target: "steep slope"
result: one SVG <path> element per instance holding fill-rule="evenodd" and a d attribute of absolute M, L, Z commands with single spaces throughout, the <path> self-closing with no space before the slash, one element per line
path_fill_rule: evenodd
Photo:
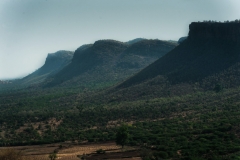
<path fill-rule="evenodd" d="M 166 77 L 168 81 L 172 84 L 195 82 L 198 82 L 205 78 L 214 74 L 217 74 L 230 67 L 234 65 L 240 61 L 240 23 L 192 23 L 189 27 L 189 37 L 178 46 L 170 52 L 149 66 L 133 77 L 121 84 L 120 87 L 126 87 L 144 82 L 160 75 Z"/>
<path fill-rule="evenodd" d="M 157 40 L 142 40 L 131 45 L 122 42 L 111 40 L 101 40 L 94 43 L 95 44 L 85 47 L 81 47 L 76 50 L 71 64 L 70 64 L 52 78 L 53 79 L 48 79 L 49 83 L 45 86 L 53 86 L 61 84 L 67 86 L 72 85 L 89 86 L 87 87 L 107 86 L 118 82 L 123 80 L 128 77 L 136 73 L 168 52 L 173 49 L 177 45 L 168 42 Z"/>
<path fill-rule="evenodd" d="M 74 52 L 61 50 L 55 53 L 48 54 L 44 65 L 40 68 L 34 72 L 20 80 L 20 83 L 23 84 L 28 84 L 26 85 L 33 84 L 43 82 L 46 78 L 55 74 L 63 68 L 68 64 L 70 63 L 73 56 L 73 53 Z"/>

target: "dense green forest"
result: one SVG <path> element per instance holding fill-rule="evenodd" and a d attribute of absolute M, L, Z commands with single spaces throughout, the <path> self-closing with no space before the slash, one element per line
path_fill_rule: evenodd
<path fill-rule="evenodd" d="M 190 95 L 169 97 L 130 101 L 116 101 L 105 103 L 92 102 L 85 94 L 52 92 L 41 92 L 34 94 L 30 92 L 13 93 L 1 95 L 0 103 L 1 111 L 0 119 L 1 125 L 1 135 L 0 146 L 50 143 L 69 140 L 81 142 L 87 140 L 91 142 L 114 140 L 117 126 L 124 122 L 128 124 L 130 136 L 129 145 L 139 145 L 147 147 L 154 147 L 167 157 L 186 157 L 213 158 L 219 159 L 219 157 L 228 159 L 230 157 L 237 156 L 240 150 L 238 136 L 239 138 L 240 96 L 239 94 L 240 88 L 224 90 L 220 92 L 213 91 L 203 92 L 197 92 Z M 89 92 L 90 97 L 95 94 Z M 181 152 L 181 156 L 177 152 Z"/>

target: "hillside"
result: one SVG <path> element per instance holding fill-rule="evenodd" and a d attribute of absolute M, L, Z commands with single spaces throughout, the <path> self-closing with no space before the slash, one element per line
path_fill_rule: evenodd
<path fill-rule="evenodd" d="M 64 51 L 62 50 L 55 53 L 48 54 L 48 55 L 43 66 L 34 72 L 23 78 L 19 81 L 21 85 L 22 84 L 28 85 L 32 84 L 36 84 L 44 81 L 47 77 L 52 76 L 62 69 L 63 68 L 68 64 L 70 63 L 73 56 L 73 52 L 69 51 Z"/>
<path fill-rule="evenodd" d="M 102 87 L 111 85 L 119 82 L 136 73 L 162 56 L 174 48 L 176 44 L 158 40 L 142 40 L 137 42 L 130 45 L 122 42 L 111 40 L 100 40 L 91 45 L 86 46 L 78 48 L 75 52 L 71 63 L 58 73 L 54 76 L 48 79 L 47 87 L 50 87 L 58 85 L 65 86 L 74 86 L 74 85 L 86 87 Z"/>
<path fill-rule="evenodd" d="M 239 51 L 240 53 L 240 30 L 239 32 L 240 24 L 238 23 L 192 23 L 189 27 L 189 37 L 178 46 L 167 54 L 137 74 L 120 85 L 120 87 L 126 87 L 137 84 L 141 83 L 147 80 L 150 80 L 158 76 L 164 76 L 171 84 L 188 83 L 192 83 L 199 82 L 205 78 L 214 74 L 219 74 L 225 70 L 239 62 L 240 60 Z"/>

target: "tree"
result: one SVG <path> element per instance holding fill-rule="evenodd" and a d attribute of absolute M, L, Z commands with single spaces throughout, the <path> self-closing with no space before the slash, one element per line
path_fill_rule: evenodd
<path fill-rule="evenodd" d="M 121 145 L 123 149 L 124 145 L 128 144 L 127 143 L 129 138 L 128 127 L 127 125 L 123 124 L 119 127 L 119 128 L 116 135 L 116 143 L 117 145 Z"/>
<path fill-rule="evenodd" d="M 223 86 L 220 84 L 216 84 L 214 88 L 214 91 L 217 93 L 223 90 Z"/>
<path fill-rule="evenodd" d="M 49 155 L 50 160 L 55 160 L 57 157 L 56 153 L 53 153 Z"/>

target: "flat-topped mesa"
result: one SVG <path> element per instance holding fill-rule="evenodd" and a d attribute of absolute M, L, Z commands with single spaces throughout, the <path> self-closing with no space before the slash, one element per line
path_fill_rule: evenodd
<path fill-rule="evenodd" d="M 209 40 L 213 39 L 218 40 L 222 40 L 236 42 L 240 42 L 240 23 L 223 23 L 211 22 L 213 23 L 207 22 L 194 22 L 189 25 L 189 35 L 188 39 L 191 40 Z"/>

